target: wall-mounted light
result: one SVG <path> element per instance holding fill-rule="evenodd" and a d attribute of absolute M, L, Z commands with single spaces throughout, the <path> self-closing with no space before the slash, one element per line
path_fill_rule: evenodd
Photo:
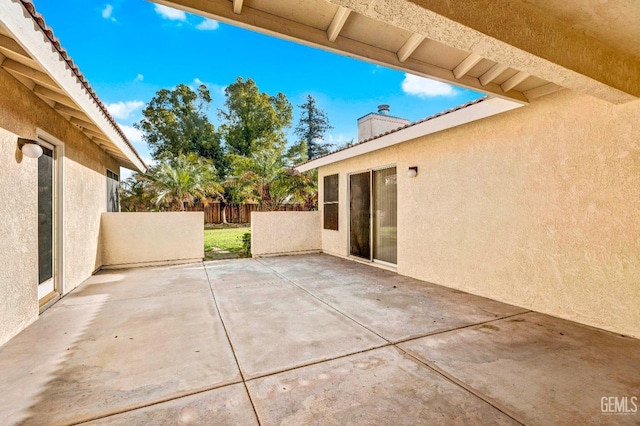
<path fill-rule="evenodd" d="M 22 153 L 26 156 L 30 158 L 39 158 L 43 153 L 43 149 L 37 141 L 23 138 L 18 138 L 18 146 Z"/>
<path fill-rule="evenodd" d="M 418 171 L 418 167 L 416 166 L 412 167 L 409 167 L 407 174 L 407 175 L 409 178 L 413 178 L 417 176 Z"/>

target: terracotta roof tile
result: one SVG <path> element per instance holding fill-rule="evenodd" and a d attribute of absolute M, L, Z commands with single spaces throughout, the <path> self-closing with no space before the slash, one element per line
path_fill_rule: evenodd
<path fill-rule="evenodd" d="M 51 27 L 46 25 L 43 15 L 36 11 L 35 7 L 32 0 L 19 0 L 31 16 L 34 21 L 40 28 L 64 60 L 80 82 L 85 88 L 96 104 L 107 119 L 111 123 L 113 127 L 131 149 L 140 161 L 144 164 L 144 162 L 136 150 L 125 135 L 122 130 L 108 111 L 106 107 L 99 98 L 79 69 L 67 52 L 61 45 L 59 39 L 55 36 Z"/>

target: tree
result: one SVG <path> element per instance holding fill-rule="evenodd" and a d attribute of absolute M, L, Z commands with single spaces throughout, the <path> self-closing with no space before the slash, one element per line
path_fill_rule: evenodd
<path fill-rule="evenodd" d="M 307 159 L 312 159 L 329 153 L 332 145 L 324 142 L 325 132 L 333 128 L 329 123 L 329 120 L 325 112 L 317 107 L 315 99 L 311 95 L 307 95 L 307 99 L 305 103 L 297 106 L 302 109 L 301 115 L 298 124 L 294 130 L 295 134 L 305 141 L 307 146 Z"/>
<path fill-rule="evenodd" d="M 175 157 L 182 153 L 195 153 L 202 157 L 211 159 L 221 175 L 226 171 L 227 163 L 221 146 L 220 137 L 207 116 L 206 111 L 211 100 L 209 91 L 205 85 L 200 85 L 195 91 L 185 84 L 180 84 L 173 90 L 163 89 L 159 90 L 142 112 L 144 118 L 133 126 L 143 132 L 143 140 L 150 146 L 154 159 L 159 159 L 167 157 Z"/>
<path fill-rule="evenodd" d="M 245 81 L 242 77 L 238 77 L 235 82 L 229 85 L 225 90 L 226 99 L 225 104 L 226 110 L 219 110 L 219 117 L 224 123 L 219 127 L 230 154 L 244 156 L 249 156 L 255 149 L 279 146 L 284 146 L 286 143 L 284 130 L 291 125 L 292 117 L 292 107 L 284 94 L 279 93 L 275 96 L 270 96 L 264 92 L 260 92 L 255 82 L 249 78 Z M 262 143 L 260 147 L 255 146 L 256 143 Z"/>
<path fill-rule="evenodd" d="M 231 155 L 231 163 L 233 174 L 232 182 L 237 189 L 237 193 L 242 195 L 245 200 L 253 198 L 258 202 L 263 210 L 272 211 L 284 202 L 291 194 L 293 186 L 289 176 L 286 171 L 286 156 L 282 147 L 273 146 L 263 141 L 259 141 L 262 148 L 254 151 L 247 156 Z"/>
<path fill-rule="evenodd" d="M 146 176 L 150 183 L 150 188 L 154 191 L 156 205 L 168 204 L 172 210 L 184 211 L 184 204 L 193 205 L 197 200 L 201 201 L 206 205 L 208 200 L 222 197 L 223 189 L 218 180 L 217 173 L 212 161 L 199 156 L 193 153 L 185 155 L 180 154 L 174 158 L 166 158 L 150 169 Z"/>

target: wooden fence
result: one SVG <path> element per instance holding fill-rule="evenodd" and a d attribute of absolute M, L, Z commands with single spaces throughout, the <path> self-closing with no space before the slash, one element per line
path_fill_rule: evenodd
<path fill-rule="evenodd" d="M 256 211 L 261 211 L 259 204 L 230 204 L 225 207 L 227 223 L 251 223 L 251 212 Z M 202 204 L 198 204 L 191 207 L 187 206 L 185 211 L 204 211 L 204 223 L 222 223 L 222 213 L 221 204 L 218 202 L 208 203 L 206 207 Z M 275 210 L 279 211 L 304 211 L 305 209 L 303 204 L 285 204 Z"/>

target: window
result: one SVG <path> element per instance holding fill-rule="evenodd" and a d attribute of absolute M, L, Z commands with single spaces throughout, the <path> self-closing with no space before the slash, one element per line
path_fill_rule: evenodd
<path fill-rule="evenodd" d="M 106 174 L 107 178 L 107 212 L 120 212 L 119 199 L 119 176 L 108 169 Z"/>
<path fill-rule="evenodd" d="M 338 174 L 327 176 L 324 177 L 324 196 L 323 200 L 324 214 L 324 229 L 333 230 L 338 230 L 338 201 L 339 183 Z"/>

